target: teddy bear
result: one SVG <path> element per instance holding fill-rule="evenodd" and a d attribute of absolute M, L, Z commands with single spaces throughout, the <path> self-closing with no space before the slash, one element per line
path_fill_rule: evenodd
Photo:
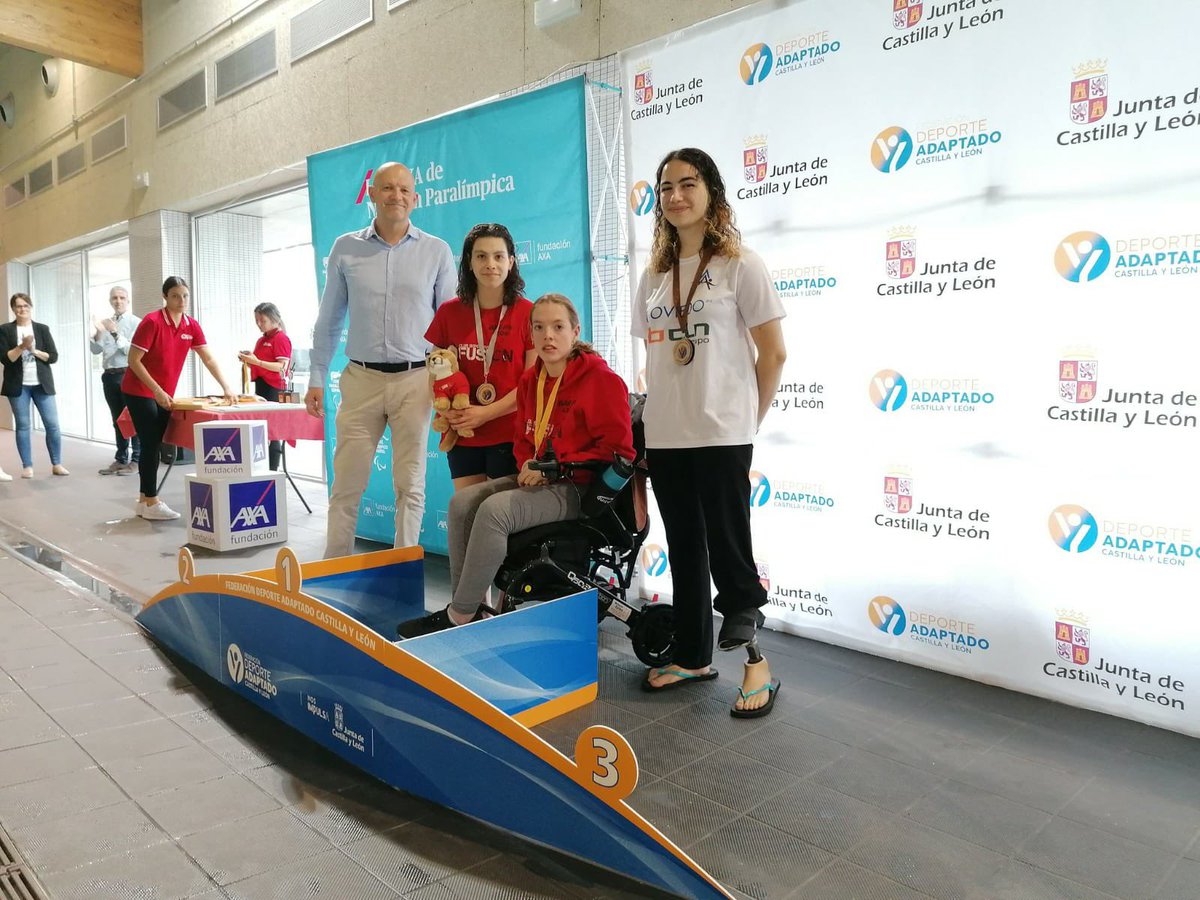
<path fill-rule="evenodd" d="M 452 350 L 436 349 L 429 354 L 426 365 L 429 375 L 434 412 L 433 429 L 442 434 L 439 444 L 439 450 L 446 452 L 456 444 L 459 436 L 471 437 L 475 434 L 471 428 L 454 429 L 444 415 L 446 410 L 467 408 L 470 404 L 468 379 L 459 370 L 456 354 Z"/>

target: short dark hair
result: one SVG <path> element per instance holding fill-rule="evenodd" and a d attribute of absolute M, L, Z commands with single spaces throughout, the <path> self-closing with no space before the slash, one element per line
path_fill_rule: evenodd
<path fill-rule="evenodd" d="M 459 268 L 458 298 L 467 304 L 475 302 L 478 287 L 477 280 L 471 267 L 471 258 L 475 242 L 479 239 L 491 237 L 502 239 L 505 243 L 508 254 L 513 258 L 513 264 L 503 286 L 504 290 L 503 305 L 511 306 L 521 294 L 525 287 L 525 282 L 519 271 L 514 242 L 509 230 L 503 225 L 498 223 L 481 223 L 473 227 L 465 237 Z"/>
<path fill-rule="evenodd" d="M 170 276 L 164 281 L 162 289 L 162 294 L 165 299 L 170 290 L 176 287 L 182 287 L 190 290 L 190 287 L 185 279 L 181 276 Z"/>

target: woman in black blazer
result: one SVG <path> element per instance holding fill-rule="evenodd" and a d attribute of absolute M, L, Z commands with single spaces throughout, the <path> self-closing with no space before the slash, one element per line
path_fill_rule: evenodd
<path fill-rule="evenodd" d="M 54 381 L 50 366 L 57 361 L 58 355 L 50 330 L 45 324 L 32 322 L 32 301 L 26 293 L 15 293 L 9 301 L 15 316 L 15 321 L 0 325 L 0 360 L 4 367 L 1 393 L 9 399 L 13 412 L 17 447 L 23 468 L 22 478 L 32 478 L 34 473 L 31 444 L 31 402 L 36 405 L 46 431 L 46 442 L 53 474 L 64 476 L 70 473 L 61 463 L 61 435 L 55 398 Z"/>

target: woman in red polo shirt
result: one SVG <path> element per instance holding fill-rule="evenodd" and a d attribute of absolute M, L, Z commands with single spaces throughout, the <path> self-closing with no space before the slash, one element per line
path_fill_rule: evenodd
<path fill-rule="evenodd" d="M 455 491 L 491 479 L 517 474 L 513 448 L 517 401 L 516 386 L 521 375 L 536 358 L 530 334 L 531 302 L 520 294 L 526 285 L 520 274 L 512 236 L 505 226 L 498 224 L 478 224 L 465 237 L 459 270 L 458 298 L 439 307 L 424 337 L 438 348 L 456 348 L 460 371 L 468 377 L 472 405 L 463 410 L 448 410 L 446 416 L 452 427 L 474 429 L 473 437 L 461 436 L 447 455 Z"/>
<path fill-rule="evenodd" d="M 157 497 L 157 475 L 160 445 L 170 419 L 172 398 L 189 351 L 193 349 L 220 385 L 228 401 L 236 404 L 237 396 L 227 384 L 196 320 L 186 315 L 190 292 L 186 281 L 180 276 L 170 276 L 163 284 L 164 308 L 145 315 L 133 335 L 128 356 L 128 368 L 121 385 L 124 398 L 142 448 L 139 464 L 140 492 L 135 509 L 137 515 L 148 520 L 167 520 L 180 518 L 178 514 Z"/>
<path fill-rule="evenodd" d="M 254 310 L 256 324 L 261 333 L 253 352 L 239 352 L 239 360 L 250 365 L 250 376 L 254 383 L 256 394 L 271 402 L 278 402 L 282 391 L 286 388 L 288 371 L 291 363 L 292 345 L 279 310 L 274 303 L 265 302 L 257 305 Z M 282 457 L 282 441 L 271 441 L 269 445 L 269 466 L 271 471 L 277 471 Z"/>

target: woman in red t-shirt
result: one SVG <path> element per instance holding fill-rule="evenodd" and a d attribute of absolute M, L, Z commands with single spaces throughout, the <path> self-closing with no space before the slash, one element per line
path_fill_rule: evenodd
<path fill-rule="evenodd" d="M 440 306 L 424 338 L 440 349 L 455 348 L 460 368 L 470 384 L 472 405 L 465 409 L 445 412 L 451 427 L 474 429 L 473 437 L 459 436 L 457 443 L 447 454 L 454 490 L 517 473 L 513 450 L 517 400 L 516 387 L 520 376 L 536 359 L 530 333 L 531 302 L 520 294 L 526 285 L 520 274 L 512 236 L 505 226 L 498 224 L 478 224 L 465 237 L 459 270 L 458 298 Z"/>
<path fill-rule="evenodd" d="M 285 327 L 279 310 L 274 303 L 265 302 L 257 305 L 254 310 L 255 322 L 261 333 L 253 352 L 241 351 L 238 355 L 239 359 L 250 366 L 250 376 L 254 383 L 256 394 L 272 402 L 279 402 L 281 392 L 287 387 L 287 376 L 291 367 L 292 344 L 285 331 Z M 271 441 L 269 445 L 269 466 L 271 471 L 278 471 L 282 453 L 282 441 Z"/>

